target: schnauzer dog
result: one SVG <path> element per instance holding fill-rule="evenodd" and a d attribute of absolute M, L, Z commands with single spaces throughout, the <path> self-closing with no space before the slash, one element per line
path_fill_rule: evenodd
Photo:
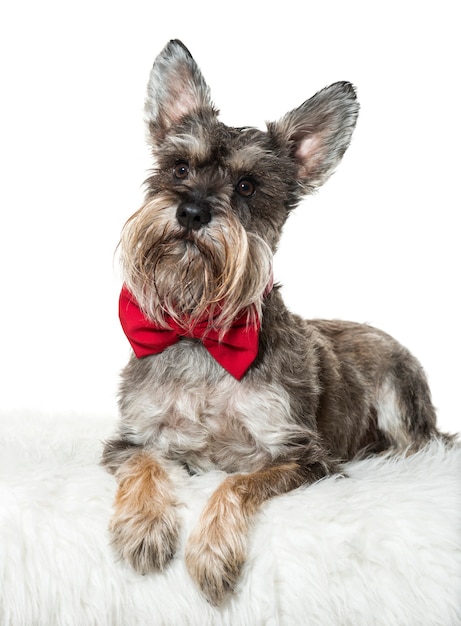
<path fill-rule="evenodd" d="M 118 487 L 110 529 L 114 550 L 140 573 L 163 569 L 176 552 L 179 532 L 178 502 L 175 497 L 175 477 L 185 469 L 192 474 L 218 469 L 229 474 L 210 498 L 185 547 L 185 561 L 190 574 L 209 601 L 216 605 L 234 588 L 246 556 L 248 529 L 260 506 L 270 498 L 339 472 L 342 464 L 362 452 L 377 453 L 390 448 L 416 449 L 439 434 L 425 374 L 417 360 L 391 337 L 367 325 L 336 321 L 304 320 L 288 311 L 272 278 L 272 261 L 285 221 L 299 200 L 327 181 L 349 145 L 359 110 L 353 85 L 341 81 L 322 90 L 263 131 L 252 127 L 232 128 L 220 122 L 203 77 L 191 54 L 180 41 L 172 40 L 162 51 L 152 67 L 145 106 L 148 134 L 156 165 L 148 179 L 145 203 L 125 224 L 119 245 L 124 282 L 119 305 L 121 323 L 134 351 L 123 373 L 119 401 L 121 417 L 117 436 L 105 444 L 102 463 L 116 476 Z"/>

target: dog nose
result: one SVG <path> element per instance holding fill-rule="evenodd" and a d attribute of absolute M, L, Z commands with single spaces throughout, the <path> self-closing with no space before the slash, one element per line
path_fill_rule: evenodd
<path fill-rule="evenodd" d="M 203 226 L 207 224 L 211 221 L 211 211 L 204 205 L 188 202 L 186 202 L 179 205 L 176 215 L 179 224 L 189 231 L 192 230 L 198 230 Z"/>

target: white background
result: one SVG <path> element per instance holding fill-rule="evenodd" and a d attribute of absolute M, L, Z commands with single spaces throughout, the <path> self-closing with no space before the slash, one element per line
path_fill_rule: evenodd
<path fill-rule="evenodd" d="M 115 412 L 118 374 L 130 351 L 117 321 L 117 302 L 120 280 L 114 254 L 122 224 L 142 203 L 142 182 L 151 163 L 145 146 L 142 109 L 146 82 L 153 59 L 170 37 L 183 39 L 201 67 L 225 123 L 262 126 L 265 120 L 278 118 L 331 82 L 350 79 L 357 87 L 362 110 L 352 144 L 338 170 L 318 195 L 305 201 L 291 218 L 276 260 L 276 279 L 282 282 L 288 307 L 304 316 L 349 319 L 375 324 L 395 336 L 418 356 L 428 373 L 443 429 L 461 430 L 461 415 L 457 395 L 460 384 L 460 155 L 459 20 L 457 3 L 395 0 L 384 2 L 331 1 L 267 3 L 133 0 L 17 1 L 3 4 L 0 17 L 0 211 L 1 324 L 0 329 L 0 409 L 73 410 L 86 413 Z"/>

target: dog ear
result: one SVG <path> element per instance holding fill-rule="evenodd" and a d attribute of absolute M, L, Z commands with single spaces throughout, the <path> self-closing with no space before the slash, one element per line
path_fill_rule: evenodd
<path fill-rule="evenodd" d="M 209 89 L 197 65 L 187 48 L 178 40 L 171 40 L 156 58 L 150 74 L 145 105 L 146 121 L 154 143 L 161 142 L 170 128 L 186 116 L 204 107 L 217 113 L 214 109 L 210 98 Z"/>
<path fill-rule="evenodd" d="M 326 88 L 319 92 L 296 109 L 288 113 L 279 121 L 268 125 L 268 129 L 278 142 L 288 143 L 291 155 L 297 164 L 299 180 L 306 189 L 315 188 L 321 186 L 333 172 L 340 161 L 350 142 L 357 118 L 359 109 L 354 88 L 349 82 L 338 82 Z"/>

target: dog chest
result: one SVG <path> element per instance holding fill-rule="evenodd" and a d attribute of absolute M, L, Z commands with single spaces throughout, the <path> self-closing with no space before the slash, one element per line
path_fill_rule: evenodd
<path fill-rule="evenodd" d="M 139 360 L 132 360 L 124 371 L 120 406 L 122 414 L 121 433 L 133 442 L 152 448 L 162 456 L 184 462 L 194 473 L 217 468 L 227 471 L 250 471 L 263 467 L 281 454 L 300 433 L 301 427 L 292 420 L 288 393 L 278 384 L 259 384 L 252 379 L 238 381 L 220 367 L 198 342 L 181 341 L 161 354 Z"/>

